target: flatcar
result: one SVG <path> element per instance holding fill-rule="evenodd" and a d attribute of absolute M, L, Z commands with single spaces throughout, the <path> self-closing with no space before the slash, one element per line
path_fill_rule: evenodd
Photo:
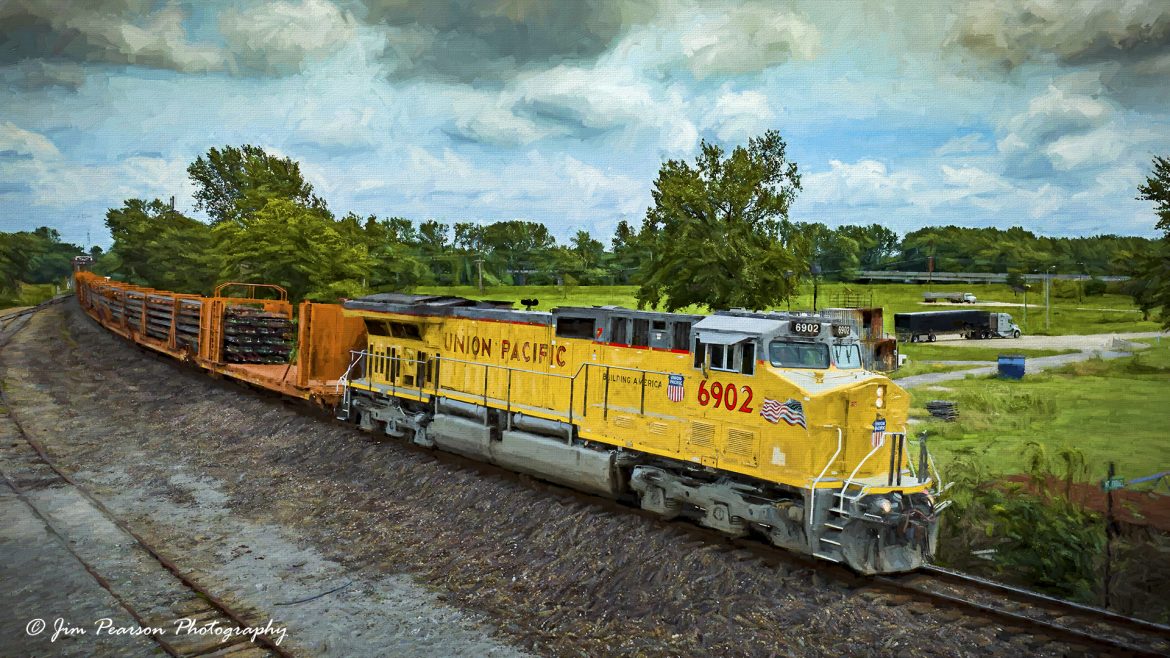
<path fill-rule="evenodd" d="M 377 294 L 343 303 L 343 315 L 365 323 L 366 346 L 352 352 L 348 370 L 339 378 L 338 416 L 364 428 L 495 464 L 606 497 L 628 499 L 665 518 L 686 517 L 733 537 L 756 533 L 778 546 L 841 563 L 865 574 L 913 570 L 928 561 L 937 543 L 939 479 L 923 443 L 911 456 L 906 434 L 909 395 L 885 376 L 864 370 L 856 328 L 820 315 L 732 310 L 705 316 L 632 310 L 618 307 L 560 307 L 549 312 L 513 310 L 511 304 L 443 296 Z"/>

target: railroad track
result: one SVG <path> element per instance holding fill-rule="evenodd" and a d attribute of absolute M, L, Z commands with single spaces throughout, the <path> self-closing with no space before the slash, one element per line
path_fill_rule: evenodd
<path fill-rule="evenodd" d="M 926 598 L 940 605 L 972 612 L 1001 623 L 1009 633 L 1032 636 L 1032 644 L 1039 646 L 1051 641 L 1062 642 L 1102 652 L 1144 656 L 1170 656 L 1170 627 L 1123 615 L 1107 610 L 1060 599 L 1039 593 L 939 567 L 930 566 L 912 574 L 877 577 L 875 581 L 897 591 L 911 593 L 914 597 Z"/>
<path fill-rule="evenodd" d="M 139 535 L 91 493 L 54 464 L 42 446 L 25 431 L 11 411 L 0 388 L 0 479 L 34 515 L 99 585 L 108 592 L 141 629 L 156 629 L 144 634 L 169 656 L 183 657 L 230 655 L 234 658 L 292 655 L 283 647 L 284 630 L 264 622 L 249 623 L 249 613 L 256 619 L 256 612 L 236 609 L 219 598 L 193 575 L 185 572 Z M 4 317 L 5 323 L 0 329 L 0 351 L 33 314 L 60 299 Z M 257 627 L 270 628 L 271 632 L 251 633 Z"/>

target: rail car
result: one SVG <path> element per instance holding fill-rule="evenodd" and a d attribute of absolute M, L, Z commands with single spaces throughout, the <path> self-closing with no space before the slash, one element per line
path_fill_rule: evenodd
<path fill-rule="evenodd" d="M 243 334 L 245 348 L 233 347 L 227 330 L 233 322 L 261 335 L 275 328 L 253 320 L 293 319 L 287 300 L 258 298 L 255 289 L 205 298 L 143 289 L 79 272 L 76 286 L 81 307 L 98 322 L 126 338 L 194 364 L 210 372 L 319 403 L 363 429 L 473 458 L 605 497 L 625 500 L 667 518 L 684 517 L 734 537 L 755 533 L 778 546 L 844 564 L 864 574 L 910 571 L 928 562 L 937 542 L 940 481 L 926 448 L 907 439 L 908 394 L 886 377 L 863 369 L 856 327 L 821 315 L 724 311 L 708 316 L 639 311 L 617 307 L 560 307 L 549 312 L 514 310 L 511 303 L 389 293 L 372 295 L 338 305 L 302 303 L 297 330 L 287 324 L 284 335 L 297 337 L 290 363 L 236 363 L 258 334 Z"/>

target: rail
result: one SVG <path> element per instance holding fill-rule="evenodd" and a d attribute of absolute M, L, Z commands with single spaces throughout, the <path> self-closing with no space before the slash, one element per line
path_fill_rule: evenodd
<path fill-rule="evenodd" d="M 1170 647 L 1170 627 L 1160 624 L 1119 614 L 1112 611 L 1065 600 L 972 575 L 927 564 L 914 574 L 875 576 L 874 582 L 928 598 L 949 609 L 967 609 L 1034 636 L 1037 628 L 1044 637 L 1123 655 L 1166 655 Z"/>

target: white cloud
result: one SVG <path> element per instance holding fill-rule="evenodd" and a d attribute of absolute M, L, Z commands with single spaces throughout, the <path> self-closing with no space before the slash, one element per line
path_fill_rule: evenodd
<path fill-rule="evenodd" d="M 263 3 L 245 10 L 231 9 L 220 17 L 220 30 L 239 63 L 251 69 L 270 74 L 282 75 L 301 71 L 307 59 L 325 57 L 340 50 L 355 35 L 355 24 L 352 17 L 327 0 L 302 0 L 296 3 L 284 1 Z"/>
<path fill-rule="evenodd" d="M 1046 218 L 1064 206 L 1068 192 L 1046 182 L 1033 188 L 1019 185 L 999 174 L 976 167 L 953 167 L 943 164 L 940 168 L 942 181 L 933 181 L 913 193 L 910 198 L 912 204 L 929 211 L 944 205 L 955 208 L 966 208 L 984 213 L 1015 215 L 1022 214 L 1034 219 Z"/>
<path fill-rule="evenodd" d="M 1106 123 L 1113 114 L 1113 106 L 1093 95 L 1069 92 L 1053 83 L 1044 93 L 1033 98 L 1029 103 L 1026 111 L 1011 117 L 1006 123 L 1007 134 L 998 141 L 997 145 L 1001 153 L 1007 154 L 1036 148 L 1067 133 L 1090 130 Z"/>
<path fill-rule="evenodd" d="M 879 204 L 884 205 L 904 205 L 909 196 L 922 182 L 918 175 L 907 172 L 889 172 L 885 163 L 874 160 L 864 159 L 851 164 L 835 160 L 830 161 L 830 171 L 805 175 L 802 180 L 803 190 L 800 198 L 815 202 L 855 206 Z"/>
<path fill-rule="evenodd" d="M 465 87 L 449 86 L 435 91 L 449 98 L 454 118 L 455 129 L 459 135 L 474 141 L 501 146 L 523 146 L 546 137 L 567 134 L 569 129 L 548 123 L 540 124 L 528 117 L 518 115 L 511 109 L 516 100 L 515 95 L 508 92 L 481 91 Z"/>
<path fill-rule="evenodd" d="M 664 91 L 627 68 L 602 64 L 596 67 L 582 67 L 562 65 L 543 71 L 519 76 L 507 91 L 516 96 L 514 111 L 533 115 L 541 120 L 571 126 L 575 124 L 585 131 L 638 130 L 650 129 L 658 133 L 662 147 L 669 152 L 690 151 L 698 141 L 698 130 L 685 113 L 686 99 L 678 89 Z"/>
<path fill-rule="evenodd" d="M 958 155 L 985 151 L 991 147 L 984 141 L 983 136 L 977 133 L 969 134 L 952 138 L 934 151 L 937 156 Z"/>
<path fill-rule="evenodd" d="M 89 33 L 90 38 L 103 39 L 129 63 L 174 68 L 181 71 L 194 72 L 222 70 L 225 60 L 223 53 L 213 46 L 189 43 L 183 24 L 187 14 L 176 6 L 168 6 L 148 16 L 142 27 L 102 13 L 98 10 L 71 23 L 70 27 Z"/>
<path fill-rule="evenodd" d="M 742 141 L 749 137 L 756 136 L 771 126 L 774 116 L 767 96 L 762 92 L 750 90 L 741 92 L 734 92 L 725 87 L 719 95 L 708 119 L 718 138 L 724 141 Z"/>
<path fill-rule="evenodd" d="M 0 159 L 9 154 L 23 158 L 31 158 L 39 160 L 55 159 L 60 156 L 60 152 L 52 142 L 41 134 L 22 129 L 9 121 L 4 121 L 0 126 Z"/>
<path fill-rule="evenodd" d="M 680 37 L 682 53 L 691 72 L 699 79 L 715 75 L 735 75 L 757 72 L 793 60 L 809 60 L 816 56 L 820 47 L 820 34 L 815 26 L 771 3 L 752 5 L 742 5 L 714 13 L 697 12 L 689 25 L 684 28 Z"/>

